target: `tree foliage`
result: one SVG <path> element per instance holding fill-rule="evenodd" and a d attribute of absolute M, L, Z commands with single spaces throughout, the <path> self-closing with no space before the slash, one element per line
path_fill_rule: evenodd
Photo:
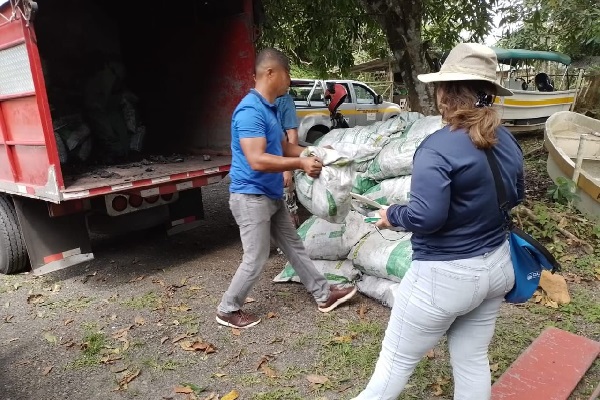
<path fill-rule="evenodd" d="M 504 17 L 501 24 L 507 28 L 499 45 L 504 47 L 523 48 L 535 50 L 546 50 L 563 52 L 575 58 L 592 55 L 600 55 L 600 2 L 593 0 L 517 0 L 501 6 L 500 11 Z"/>
<path fill-rule="evenodd" d="M 337 70 L 343 73 L 355 64 L 355 56 L 362 53 L 367 58 L 390 57 L 398 65 L 409 92 L 409 101 L 413 109 L 426 112 L 434 112 L 432 91 L 416 81 L 416 74 L 429 72 L 432 66 L 429 50 L 447 50 L 460 41 L 481 41 L 490 30 L 493 6 L 497 0 L 417 0 L 339 0 L 327 2 L 308 0 L 263 0 L 266 16 L 260 46 L 277 46 L 291 56 L 297 64 L 301 64 L 321 75 Z"/>

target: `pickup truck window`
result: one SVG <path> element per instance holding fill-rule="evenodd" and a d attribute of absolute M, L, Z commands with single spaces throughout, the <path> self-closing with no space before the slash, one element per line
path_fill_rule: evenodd
<path fill-rule="evenodd" d="M 357 98 L 356 101 L 357 104 L 375 104 L 375 94 L 372 92 L 366 87 L 362 85 L 356 84 L 354 84 L 355 93 Z"/>

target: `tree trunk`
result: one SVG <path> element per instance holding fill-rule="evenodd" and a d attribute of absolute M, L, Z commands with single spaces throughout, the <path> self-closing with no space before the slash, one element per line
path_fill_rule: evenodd
<path fill-rule="evenodd" d="M 408 90 L 410 110 L 421 112 L 426 115 L 438 114 L 435 106 L 433 85 L 421 83 L 417 78 L 418 74 L 430 72 L 425 57 L 421 33 L 423 6 L 422 0 L 360 0 L 368 13 L 374 14 L 375 19 L 379 22 L 386 36 L 394 57 L 394 61 L 398 64 L 403 81 Z"/>

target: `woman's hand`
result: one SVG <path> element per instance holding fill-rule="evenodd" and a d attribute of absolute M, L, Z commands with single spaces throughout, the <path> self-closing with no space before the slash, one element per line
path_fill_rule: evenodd
<path fill-rule="evenodd" d="M 387 229 L 392 227 L 387 217 L 387 207 L 386 207 L 379 210 L 378 211 L 379 214 L 381 218 L 376 224 L 377 227 L 381 229 Z"/>

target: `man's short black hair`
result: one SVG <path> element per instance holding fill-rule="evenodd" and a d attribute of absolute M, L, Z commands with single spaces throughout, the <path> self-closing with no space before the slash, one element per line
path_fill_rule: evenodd
<path fill-rule="evenodd" d="M 290 65 L 288 57 L 282 52 L 274 48 L 265 48 L 259 52 L 256 58 L 255 63 L 255 73 L 256 73 L 260 65 L 268 61 L 274 61 L 288 71 L 290 70 Z"/>

